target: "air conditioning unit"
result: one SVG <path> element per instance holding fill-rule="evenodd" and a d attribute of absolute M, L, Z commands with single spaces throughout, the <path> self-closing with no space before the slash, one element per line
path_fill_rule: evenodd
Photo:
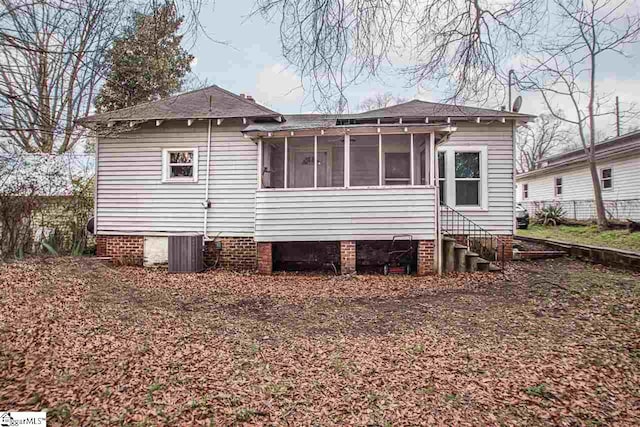
<path fill-rule="evenodd" d="M 168 239 L 168 271 L 171 273 L 187 273 L 200 272 L 204 270 L 203 253 L 203 236 L 198 234 L 181 234 L 179 235 L 170 235 Z"/>

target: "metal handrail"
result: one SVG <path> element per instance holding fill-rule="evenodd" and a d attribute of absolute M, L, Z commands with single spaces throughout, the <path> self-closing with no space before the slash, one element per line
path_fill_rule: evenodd
<path fill-rule="evenodd" d="M 443 233 L 452 237 L 457 240 L 462 236 L 466 241 L 467 247 L 476 251 L 484 258 L 490 261 L 500 261 L 500 270 L 504 270 L 505 258 L 505 243 L 500 241 L 499 237 L 491 233 L 481 226 L 458 211 L 447 205 L 440 203 L 441 214 L 440 227 Z M 499 249 L 501 257 L 497 257 Z M 488 248 L 486 242 L 489 242 Z"/>

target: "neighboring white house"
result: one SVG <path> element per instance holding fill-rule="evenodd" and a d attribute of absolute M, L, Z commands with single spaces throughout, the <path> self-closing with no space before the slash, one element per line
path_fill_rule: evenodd
<path fill-rule="evenodd" d="M 334 242 L 338 247 L 343 272 L 355 268 L 355 251 L 361 241 L 390 241 L 395 235 L 410 234 L 418 244 L 418 272 L 423 274 L 438 267 L 438 243 L 443 226 L 438 199 L 455 210 L 459 224 L 467 222 L 509 243 L 514 232 L 514 129 L 532 117 L 525 114 L 416 101 L 359 114 L 335 115 L 310 114 L 284 115 L 257 104 L 251 97 L 239 96 L 214 86 L 171 98 L 86 118 L 83 122 L 88 127 L 102 126 L 96 149 L 97 160 L 96 221 L 99 254 L 112 257 L 127 256 L 140 260 L 149 253 L 166 260 L 166 237 L 173 233 L 202 233 L 205 237 L 206 253 L 222 250 L 222 265 L 233 268 L 256 268 L 269 272 L 277 255 L 276 242 Z M 300 251 L 313 250 L 313 245 L 299 245 Z M 105 135 L 104 129 L 126 129 Z"/>
<path fill-rule="evenodd" d="M 517 175 L 517 200 L 525 206 L 532 213 L 546 205 L 558 205 L 563 207 L 568 217 L 580 220 L 595 218 L 594 196 L 592 178 L 583 148 L 544 159 L 539 163 L 541 168 Z M 596 145 L 597 168 L 606 210 L 611 219 L 640 219 L 640 131 L 635 131 L 630 133 L 606 140 Z"/>

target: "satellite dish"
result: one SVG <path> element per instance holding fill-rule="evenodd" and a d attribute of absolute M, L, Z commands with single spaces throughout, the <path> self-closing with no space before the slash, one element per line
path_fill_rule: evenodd
<path fill-rule="evenodd" d="M 512 107 L 512 112 L 518 113 L 520 111 L 522 104 L 522 97 L 520 96 L 518 96 L 515 100 Z"/>

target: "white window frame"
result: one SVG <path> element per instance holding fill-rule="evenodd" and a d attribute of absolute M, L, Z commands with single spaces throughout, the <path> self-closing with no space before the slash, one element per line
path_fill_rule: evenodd
<path fill-rule="evenodd" d="M 564 188 L 564 180 L 562 176 L 554 176 L 553 179 L 553 187 L 554 197 L 558 198 L 558 197 L 562 198 L 564 193 L 563 194 Z M 557 179 L 561 180 L 559 187 L 560 187 L 561 191 L 559 194 L 558 191 Z"/>
<path fill-rule="evenodd" d="M 449 156 L 445 150 L 439 150 L 435 154 L 436 158 L 436 162 L 438 162 L 438 168 L 436 178 L 438 182 L 438 190 L 442 187 L 444 181 L 444 199 L 442 202 L 446 204 L 447 200 L 447 196 L 446 192 L 449 186 L 447 184 L 447 160 Z M 439 157 L 441 151 L 444 157 L 445 172 L 445 177 L 440 179 Z M 437 195 L 439 204 L 440 202 L 441 204 L 439 190 Z"/>
<path fill-rule="evenodd" d="M 162 150 L 162 183 L 194 183 L 198 182 L 198 148 L 191 147 L 189 148 L 166 148 Z M 170 172 L 170 153 L 174 153 L 177 152 L 192 152 L 193 177 L 171 177 Z"/>
<path fill-rule="evenodd" d="M 527 200 L 529 197 L 529 184 L 527 183 L 523 183 L 522 186 L 522 196 L 523 200 Z"/>
<path fill-rule="evenodd" d="M 445 152 L 445 183 L 446 183 L 444 203 L 460 211 L 488 211 L 488 200 L 489 196 L 488 185 L 488 149 L 487 145 L 460 146 L 452 145 L 438 147 L 438 152 Z M 455 152 L 463 153 L 468 152 L 480 153 L 480 173 L 479 206 L 459 205 L 456 204 L 455 167 Z"/>
<path fill-rule="evenodd" d="M 600 169 L 599 173 L 601 189 L 604 193 L 605 192 L 613 191 L 614 187 L 613 172 L 613 167 L 609 166 L 610 167 L 604 167 Z M 610 170 L 610 177 L 605 179 L 610 181 L 611 183 L 611 187 L 609 188 L 605 188 L 604 185 L 605 178 L 603 178 L 603 172 L 606 170 Z"/>

